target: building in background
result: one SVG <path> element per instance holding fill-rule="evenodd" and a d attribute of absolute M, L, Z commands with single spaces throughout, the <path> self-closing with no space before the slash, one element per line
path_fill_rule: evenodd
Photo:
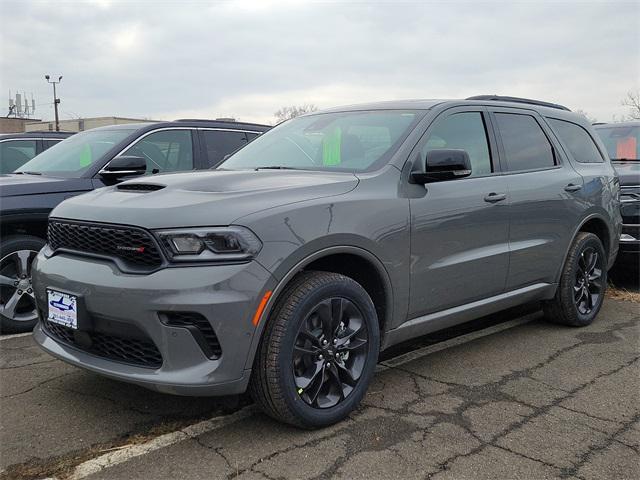
<path fill-rule="evenodd" d="M 116 117 L 96 117 L 92 118 L 84 118 L 59 121 L 60 131 L 77 132 L 99 127 L 131 123 L 152 122 L 157 120 Z M 24 124 L 24 131 L 55 131 L 55 121 L 36 121 L 30 120 Z"/>
<path fill-rule="evenodd" d="M 25 124 L 33 122 L 40 122 L 40 119 L 27 118 L 5 117 L 0 117 L 0 133 L 20 133 L 25 132 Z"/>

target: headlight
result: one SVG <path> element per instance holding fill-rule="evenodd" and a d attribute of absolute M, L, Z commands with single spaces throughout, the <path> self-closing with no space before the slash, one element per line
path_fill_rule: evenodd
<path fill-rule="evenodd" d="M 231 226 L 227 227 L 195 228 L 155 231 L 156 234 L 169 257 L 171 261 L 182 262 L 205 261 L 213 262 L 246 261 L 252 259 L 260 251 L 262 244 L 258 238 L 249 229 L 238 226 Z"/>

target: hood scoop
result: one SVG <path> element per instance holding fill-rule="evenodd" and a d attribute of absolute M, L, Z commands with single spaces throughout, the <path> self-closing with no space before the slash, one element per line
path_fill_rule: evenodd
<path fill-rule="evenodd" d="M 165 185 L 152 184 L 148 183 L 127 183 L 123 184 L 119 184 L 117 187 L 118 190 L 125 191 L 131 191 L 143 193 L 148 192 L 161 190 L 161 189 L 165 188 Z"/>

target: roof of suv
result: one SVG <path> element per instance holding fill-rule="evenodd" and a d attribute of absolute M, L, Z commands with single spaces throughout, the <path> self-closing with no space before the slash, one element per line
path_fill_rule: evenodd
<path fill-rule="evenodd" d="M 570 119 L 588 125 L 588 120 L 581 115 L 574 112 L 562 105 L 543 101 L 524 98 L 492 95 L 479 95 L 462 99 L 418 99 L 387 101 L 341 106 L 307 114 L 338 112 L 373 110 L 428 110 L 438 106 L 448 105 L 453 106 L 476 105 L 480 106 L 505 107 L 534 110 L 545 116 Z"/>
<path fill-rule="evenodd" d="M 152 122 L 130 123 L 98 127 L 91 130 L 150 130 L 160 128 L 178 127 L 209 128 L 236 129 L 263 132 L 273 127 L 272 126 L 252 123 L 231 121 L 186 119 L 171 121 Z"/>
<path fill-rule="evenodd" d="M 76 132 L 63 132 L 41 131 L 28 131 L 30 132 L 25 132 L 4 134 L 0 134 L 0 140 L 15 139 L 43 138 L 50 138 L 54 139 L 59 138 L 63 139 L 68 137 L 74 134 Z"/>

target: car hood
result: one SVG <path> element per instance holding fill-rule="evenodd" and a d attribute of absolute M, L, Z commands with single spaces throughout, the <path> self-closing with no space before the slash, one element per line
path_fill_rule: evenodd
<path fill-rule="evenodd" d="M 347 193 L 357 186 L 358 179 L 355 175 L 347 173 L 273 170 L 249 171 L 233 171 L 218 170 L 212 171 L 160 175 L 127 181 L 117 186 L 99 189 L 84 195 L 67 200 L 54 209 L 51 216 L 79 220 L 136 225 L 148 228 L 161 228 L 227 225 L 246 215 L 288 204 Z"/>
<path fill-rule="evenodd" d="M 619 177 L 621 186 L 640 186 L 640 161 L 616 161 L 612 163 Z"/>
<path fill-rule="evenodd" d="M 0 196 L 5 197 L 24 195 L 42 194 L 86 190 L 86 179 L 75 179 L 50 177 L 43 175 L 13 174 L 4 174 L 0 176 Z"/>

